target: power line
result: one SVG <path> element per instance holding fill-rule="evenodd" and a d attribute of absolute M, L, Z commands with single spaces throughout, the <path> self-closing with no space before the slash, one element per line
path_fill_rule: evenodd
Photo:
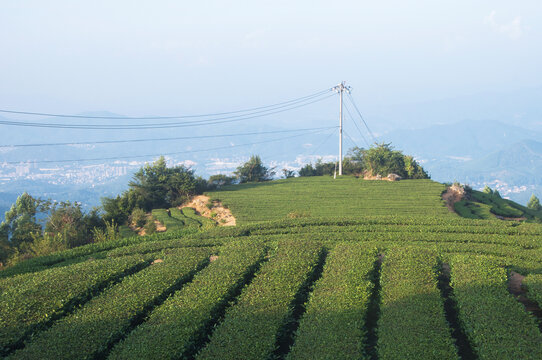
<path fill-rule="evenodd" d="M 274 107 L 304 100 L 321 95 L 332 90 L 333 89 L 329 88 L 324 90 L 305 96 L 290 100 L 269 105 L 244 109 L 240 110 L 225 112 L 202 114 L 188 115 L 166 116 L 129 117 L 121 116 L 97 116 L 75 115 L 61 114 L 38 112 L 16 111 L 12 110 L 0 109 L 0 113 L 5 113 L 35 116 L 43 116 L 65 118 L 94 119 L 105 119 L 128 120 L 146 120 L 169 119 L 195 118 L 202 117 L 207 117 L 231 114 L 240 113 L 263 109 Z"/>
<path fill-rule="evenodd" d="M 367 124 L 363 116 L 359 110 L 353 98 L 349 93 L 348 96 L 348 97 L 350 101 L 354 107 L 364 124 L 372 138 L 375 143 L 376 143 L 376 139 Z"/>
<path fill-rule="evenodd" d="M 345 134 L 349 139 L 354 146 L 359 148 L 359 146 L 357 144 L 352 138 L 345 130 L 344 132 Z"/>
<path fill-rule="evenodd" d="M 43 163 L 55 163 L 78 162 L 96 161 L 111 160 L 128 159 L 137 158 L 175 155 L 191 153 L 195 153 L 211 151 L 218 150 L 228 149 L 245 146 L 256 145 L 280 141 L 307 135 L 311 134 L 315 134 L 324 130 L 317 130 L 304 134 L 300 134 L 287 137 L 283 137 L 264 141 L 219 147 L 196 150 L 156 154 L 135 155 L 125 156 L 120 156 L 100 158 L 75 159 L 55 160 L 25 161 L 27 162 L 18 161 L 4 162 L 7 164 L 11 164 L 32 163 L 36 164 Z"/>
<path fill-rule="evenodd" d="M 319 149 L 336 133 L 334 132 L 330 132 L 330 133 L 324 140 L 320 145 L 318 145 L 312 153 L 311 156 L 314 156 Z"/>
<path fill-rule="evenodd" d="M 365 137 L 361 131 L 357 123 L 351 113 L 348 107 L 345 102 L 345 108 L 347 111 L 348 115 L 354 124 L 358 131 L 361 137 L 367 145 L 369 148 L 370 146 Z"/>
<path fill-rule="evenodd" d="M 257 135 L 270 134 L 285 133 L 318 130 L 325 130 L 333 128 L 337 128 L 337 125 L 332 127 L 308 128 L 302 129 L 282 130 L 262 132 L 239 133 L 233 134 L 208 135 L 162 138 L 139 139 L 123 140 L 96 141 L 92 142 L 73 142 L 51 143 L 20 144 L 6 145 L 0 145 L 0 148 L 25 147 L 37 147 L 77 145 L 93 145 L 106 144 L 123 143 L 146 142 L 162 141 L 183 140 L 226 137 L 243 136 Z"/>
<path fill-rule="evenodd" d="M 283 156 L 288 151 L 283 150 L 281 150 L 283 151 L 271 153 L 274 155 L 272 156 Z M 329 129 L 323 129 L 322 134 L 326 136 L 325 132 L 329 130 L 333 130 L 339 128 L 336 126 L 332 127 L 327 128 Z M 312 146 L 308 148 L 301 154 L 298 154 L 302 156 L 307 156 L 310 151 Z M 329 135 L 325 138 L 324 142 L 325 142 L 336 132 L 332 131 L 331 131 Z M 316 149 L 322 145 L 324 144 L 322 142 Z"/>
<path fill-rule="evenodd" d="M 7 120 L 0 120 L 0 125 L 20 126 L 27 127 L 50 128 L 77 129 L 108 130 L 135 129 L 150 129 L 173 128 L 209 125 L 235 122 L 267 116 L 292 110 L 322 101 L 335 95 L 331 94 L 311 101 L 298 104 L 288 105 L 289 107 L 279 110 L 272 109 L 258 115 L 252 115 L 263 112 L 261 111 L 255 112 L 238 116 L 234 116 L 178 123 L 137 124 L 117 125 L 99 125 L 85 124 L 81 125 L 54 123 L 28 122 L 23 122 Z"/>

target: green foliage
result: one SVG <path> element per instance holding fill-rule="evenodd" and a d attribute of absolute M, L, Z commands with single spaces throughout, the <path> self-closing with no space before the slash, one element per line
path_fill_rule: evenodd
<path fill-rule="evenodd" d="M 490 258 L 480 256 L 462 255 L 452 256 L 451 269 L 453 287 L 459 310 L 459 318 L 474 348 L 480 359 L 542 359 L 542 348 L 540 344 L 540 334 L 535 321 L 524 309 L 522 304 L 517 301 L 508 293 L 507 284 L 507 274 L 505 269 Z"/>
<path fill-rule="evenodd" d="M 157 227 L 153 218 L 152 217 L 148 219 L 144 227 L 145 233 L 147 235 L 151 235 L 153 234 L 157 231 Z"/>
<path fill-rule="evenodd" d="M 385 177 L 389 174 L 394 173 L 406 179 L 428 179 L 429 175 L 425 171 L 415 160 L 412 156 L 403 155 L 400 151 L 394 151 L 390 144 L 381 143 L 374 146 L 367 150 L 357 147 L 351 148 L 343 160 L 343 175 L 354 175 L 358 176 L 363 174 L 371 176 L 379 175 Z M 303 177 L 312 176 L 334 175 L 337 168 L 337 162 L 332 162 L 324 163 L 320 158 L 314 166 L 308 163 L 299 170 L 299 176 Z"/>
<path fill-rule="evenodd" d="M 396 183 L 367 181 L 345 176 L 334 181 L 328 177 L 282 179 L 273 183 L 241 185 L 209 195 L 226 201 L 241 224 L 235 227 L 214 227 L 202 232 L 200 227 L 183 226 L 182 230 L 149 236 L 107 240 L 23 261 L 0 272 L 0 326 L 0 342 L 16 333 L 6 348 L 11 349 L 25 338 L 25 348 L 16 351 L 2 350 L 0 357 L 19 358 L 105 358 L 109 348 L 113 347 L 111 357 L 134 358 L 192 358 L 210 337 L 210 342 L 200 353 L 200 358 L 266 358 L 279 347 L 285 350 L 290 331 L 299 324 L 289 358 L 347 358 L 358 353 L 364 342 L 367 296 L 376 299 L 382 313 L 376 330 L 379 338 L 378 358 L 455 358 L 457 353 L 444 354 L 450 339 L 449 328 L 442 314 L 442 298 L 435 291 L 437 258 L 451 265 L 452 283 L 462 326 L 475 346 L 482 343 L 486 350 L 479 352 L 479 358 L 540 358 L 540 334 L 533 320 L 507 291 L 506 268 L 526 275 L 527 296 L 535 300 L 541 273 L 542 225 L 489 219 L 484 221 L 461 218 L 449 212 L 442 203 L 443 185 L 426 180 L 409 180 Z M 203 250 L 200 266 L 213 261 L 179 289 L 186 273 L 172 275 L 192 250 Z M 384 253 L 380 293 L 373 289 L 377 271 L 372 271 L 376 253 Z M 171 215 L 192 216 L 198 217 L 191 209 L 181 210 L 171 208 Z M 323 246 L 329 251 L 321 279 L 314 283 L 314 273 L 319 274 L 324 260 Z M 262 260 L 262 247 L 272 248 L 258 272 L 254 265 Z M 310 217 L 287 218 L 288 212 L 308 212 Z M 113 271 L 109 266 L 129 259 L 133 262 Z M 492 202 L 516 206 L 504 199 L 490 197 Z M 164 259 L 140 271 L 154 259 Z M 219 259 L 206 257 L 217 250 Z M 518 207 L 522 211 L 535 214 L 534 210 Z M 112 347 L 121 336 L 127 339 Z"/>
<path fill-rule="evenodd" d="M 376 258 L 376 252 L 368 250 L 364 244 L 355 244 L 344 242 L 336 245 L 330 254 L 324 268 L 322 278 L 316 283 L 305 313 L 301 321 L 294 346 L 286 359 L 361 359 L 363 352 L 363 343 L 359 340 L 365 337 L 364 320 L 373 286 L 370 277 Z"/>
<path fill-rule="evenodd" d="M 167 208 L 173 206 L 177 206 L 188 200 L 193 195 L 198 194 L 204 191 L 207 183 L 202 179 L 195 176 L 194 171 L 181 165 L 168 168 L 164 157 L 161 157 L 152 164 L 147 164 L 134 174 L 133 180 L 129 184 L 130 189 L 115 198 L 102 198 L 102 206 L 104 210 L 104 220 L 107 221 L 115 220 L 118 224 L 124 224 L 128 219 L 134 209 L 139 208 L 148 211 L 157 208 Z"/>
<path fill-rule="evenodd" d="M 143 210 L 139 208 L 135 208 L 132 212 L 130 218 L 130 220 L 131 224 L 137 227 L 143 227 L 145 224 L 147 219 L 147 215 L 144 210 Z"/>
<path fill-rule="evenodd" d="M 209 343 L 198 355 L 197 359 L 243 359 L 268 358 L 275 349 L 275 340 L 281 330 L 284 319 L 288 319 L 291 315 L 292 310 L 290 303 L 307 278 L 311 269 L 316 265 L 322 250 L 321 246 L 315 242 L 293 241 L 281 241 L 278 246 L 277 252 L 268 263 L 264 264 L 249 287 L 245 288 L 236 306 L 229 308 L 222 323 L 214 331 Z M 302 250 L 304 256 L 294 256 Z"/>
<path fill-rule="evenodd" d="M 133 180 L 129 185 L 136 193 L 140 197 L 143 204 L 142 208 L 148 211 L 154 208 L 160 208 L 180 205 L 190 197 L 203 189 L 198 189 L 198 181 L 194 175 L 194 171 L 187 168 L 182 165 L 168 168 L 164 157 L 161 157 L 152 164 L 148 164 L 135 173 Z"/>
<path fill-rule="evenodd" d="M 206 217 L 201 216 L 197 214 L 195 209 L 193 208 L 187 207 L 183 207 L 182 210 L 182 214 L 187 218 L 193 222 L 187 224 L 194 226 L 200 226 L 204 229 L 208 229 L 213 227 L 216 226 L 216 222 Z"/>
<path fill-rule="evenodd" d="M 221 188 L 221 187 L 230 185 L 235 183 L 236 181 L 236 177 L 224 175 L 222 174 L 216 174 L 218 175 L 214 175 L 210 176 L 207 182 L 207 189 L 212 190 Z"/>
<path fill-rule="evenodd" d="M 49 201 L 34 198 L 24 192 L 6 214 L 5 220 L 0 226 L 0 260 L 12 264 L 34 256 L 47 254 L 57 250 L 75 247 L 92 242 L 92 228 L 104 226 L 96 208 L 85 214 L 81 209 L 81 204 L 68 202 L 53 203 Z M 43 230 L 42 223 L 46 223 Z"/>
<path fill-rule="evenodd" d="M 61 237 L 69 248 L 83 245 L 91 242 L 92 238 L 92 228 L 103 227 L 103 223 L 97 213 L 97 210 L 94 210 L 87 215 L 82 212 L 80 203 L 62 202 L 51 205 L 50 215 L 47 219 L 44 231 L 49 237 Z"/>
<path fill-rule="evenodd" d="M 246 282 L 246 277 L 256 270 L 257 265 L 263 260 L 264 253 L 264 245 L 260 242 L 234 242 L 223 247 L 220 251 L 218 258 L 205 269 L 196 275 L 191 283 L 169 298 L 166 302 L 151 313 L 147 321 L 140 326 L 115 348 L 110 355 L 109 359 L 160 359 L 169 358 L 171 354 L 182 354 L 193 350 L 202 344 L 209 329 L 219 318 L 223 310 L 233 298 L 235 294 Z"/>
<path fill-rule="evenodd" d="M 408 179 L 428 179 L 430 178 L 426 171 L 418 164 L 412 156 L 406 155 L 404 157 L 404 161 L 406 174 Z"/>
<path fill-rule="evenodd" d="M 282 169 L 282 173 L 284 178 L 290 178 L 295 177 L 295 171 L 291 170 L 284 168 L 286 169 Z"/>
<path fill-rule="evenodd" d="M 59 251 L 69 249 L 69 241 L 66 240 L 61 233 L 52 235 L 46 233 L 42 235 L 33 234 L 34 240 L 26 245 L 25 253 L 31 253 L 33 257 L 51 254 Z"/>
<path fill-rule="evenodd" d="M 106 290 L 99 296 L 94 297 L 90 301 L 70 315 L 65 317 L 54 323 L 52 327 L 36 336 L 31 343 L 21 350 L 15 353 L 16 357 L 28 359 L 80 359 L 96 357 L 108 348 L 108 344 L 120 338 L 133 321 L 146 314 L 148 308 L 157 302 L 162 301 L 177 287 L 185 282 L 191 274 L 195 272 L 208 262 L 208 258 L 211 252 L 209 248 L 179 249 L 164 257 L 161 262 L 155 263 Z"/>
<path fill-rule="evenodd" d="M 105 228 L 101 228 L 95 227 L 93 228 L 92 233 L 93 242 L 97 243 L 101 242 L 110 241 L 114 241 L 122 238 L 119 232 L 118 226 L 113 219 L 109 222 L 105 222 Z"/>
<path fill-rule="evenodd" d="M 493 195 L 493 190 L 488 186 L 486 184 L 483 190 L 483 193 L 491 195 L 492 193 Z"/>
<path fill-rule="evenodd" d="M 490 210 L 492 214 L 504 217 L 520 217 L 524 215 L 523 211 L 515 207 L 511 206 L 512 202 L 501 198 L 497 191 L 491 191 L 491 193 L 475 191 L 471 191 L 471 196 L 474 200 L 479 202 L 491 206 Z"/>
<path fill-rule="evenodd" d="M 136 208 L 141 208 L 143 205 L 143 198 L 133 189 L 129 189 L 122 194 L 112 198 L 102 198 L 102 208 L 104 212 L 103 218 L 105 222 L 110 222 L 113 220 L 118 224 L 125 224 L 132 212 Z"/>
<path fill-rule="evenodd" d="M 0 354 L 18 343 L 35 329 L 52 318 L 57 318 L 91 294 L 95 290 L 104 286 L 123 274 L 129 269 L 142 262 L 141 257 L 128 257 L 118 259 L 91 261 L 57 269 L 53 268 L 36 274 L 27 274 L 1 280 L 2 293 L 0 295 Z"/>
<path fill-rule="evenodd" d="M 457 214 L 463 217 L 473 219 L 488 219 L 495 218 L 491 211 L 491 206 L 483 203 L 462 200 L 454 204 L 454 208 Z"/>
<path fill-rule="evenodd" d="M 522 285 L 526 287 L 527 291 L 527 295 L 529 299 L 537 303 L 542 308 L 542 274 L 531 274 L 523 279 Z"/>
<path fill-rule="evenodd" d="M 430 216 L 448 215 L 448 210 L 442 204 L 440 193 L 445 189 L 444 185 L 428 180 L 408 180 L 396 182 L 380 182 L 360 180 L 352 176 L 345 176 L 335 179 L 328 177 L 299 177 L 274 181 L 268 186 L 258 186 L 242 184 L 216 192 L 210 192 L 209 197 L 219 197 L 223 202 L 228 204 L 238 224 L 263 221 L 285 219 L 289 213 L 306 213 L 310 211 L 311 217 L 339 218 L 371 214 L 378 215 L 395 215 L 406 214 Z"/>
<path fill-rule="evenodd" d="M 130 226 L 125 225 L 121 225 L 119 226 L 118 227 L 118 234 L 120 238 L 125 238 L 132 237 L 137 235 L 138 234 L 129 227 Z"/>
<path fill-rule="evenodd" d="M 157 233 L 150 236 L 143 237 L 139 236 L 110 240 L 106 238 L 103 242 L 98 242 L 63 251 L 46 256 L 28 259 L 4 270 L 0 271 L 0 279 L 22 274 L 41 271 L 50 267 L 71 265 L 74 262 L 85 261 L 90 257 L 98 258 L 105 252 L 113 249 L 132 246 L 143 242 L 164 241 L 190 236 L 198 231 L 192 228 L 187 228 L 175 232 Z"/>
<path fill-rule="evenodd" d="M 33 234 L 41 234 L 42 227 L 38 222 L 36 215 L 48 206 L 45 202 L 39 199 L 34 198 L 25 192 L 17 198 L 15 203 L 5 215 L 5 219 L 0 225 L 0 235 L 5 243 L 15 248 L 24 243 L 28 243 L 33 241 Z"/>
<path fill-rule="evenodd" d="M 382 302 L 380 308 L 381 313 L 378 322 L 378 353 L 380 358 L 387 359 L 398 358 L 423 359 L 455 359 L 459 358 L 444 315 L 444 307 L 437 284 L 435 269 L 437 262 L 436 252 L 408 247 L 394 247 L 387 251 L 382 267 L 381 283 L 382 287 Z"/>
<path fill-rule="evenodd" d="M 384 177 L 391 173 L 394 173 L 406 179 L 408 175 L 405 166 L 405 162 L 404 157 L 400 151 L 395 151 L 389 144 L 381 143 L 367 150 L 364 155 L 365 168 L 369 175 L 373 176 L 380 175 Z"/>
<path fill-rule="evenodd" d="M 274 167 L 270 169 L 264 166 L 259 156 L 253 155 L 249 160 L 242 165 L 238 167 L 234 174 L 235 174 L 240 183 L 270 181 L 275 174 Z"/>
<path fill-rule="evenodd" d="M 152 209 L 152 217 L 157 220 L 166 227 L 166 231 L 176 231 L 181 229 L 186 225 L 183 221 L 178 219 L 172 215 L 171 209 Z"/>
<path fill-rule="evenodd" d="M 538 198 L 533 194 L 532 195 L 527 205 L 528 208 L 533 210 L 538 211 L 542 209 L 542 207 Z"/>

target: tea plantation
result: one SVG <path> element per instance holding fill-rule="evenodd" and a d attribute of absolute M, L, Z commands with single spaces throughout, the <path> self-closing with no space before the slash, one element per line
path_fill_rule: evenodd
<path fill-rule="evenodd" d="M 312 177 L 232 186 L 207 194 L 230 208 L 237 221 L 237 227 L 179 227 L 178 231 L 93 244 L 26 261 L 0 272 L 0 357 L 10 359 L 515 359 L 542 359 L 542 329 L 540 309 L 542 302 L 542 225 L 526 222 L 463 218 L 447 209 L 441 197 L 445 185 L 427 180 L 407 180 L 396 182 L 365 181 L 350 177 Z M 509 292 L 511 272 L 525 275 L 521 300 Z"/>

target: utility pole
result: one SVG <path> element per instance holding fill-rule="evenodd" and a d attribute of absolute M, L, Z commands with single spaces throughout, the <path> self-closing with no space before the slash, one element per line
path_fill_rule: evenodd
<path fill-rule="evenodd" d="M 333 90 L 339 93 L 340 100 L 339 119 L 339 176 L 343 175 L 342 174 L 342 146 L 343 126 L 343 91 L 350 93 L 351 88 L 350 86 L 346 86 L 343 80 L 341 83 L 333 88 Z"/>

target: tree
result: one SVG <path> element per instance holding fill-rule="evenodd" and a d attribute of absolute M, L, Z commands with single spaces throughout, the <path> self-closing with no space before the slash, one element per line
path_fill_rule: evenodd
<path fill-rule="evenodd" d="M 329 175 L 333 175 L 336 167 L 336 164 L 333 162 L 329 162 L 325 163 L 321 158 L 319 159 L 318 159 L 315 165 L 315 172 L 317 176 Z"/>
<path fill-rule="evenodd" d="M 235 182 L 236 178 L 232 176 L 229 176 L 221 174 L 216 174 L 218 175 L 214 175 L 210 176 L 207 182 L 207 187 L 210 189 L 216 189 L 225 186 L 233 184 Z"/>
<path fill-rule="evenodd" d="M 312 164 L 307 164 L 301 168 L 298 172 L 300 177 L 315 176 L 316 176 L 316 171 L 313 167 Z"/>
<path fill-rule="evenodd" d="M 167 185 L 168 181 L 168 171 L 165 159 L 162 155 L 158 160 L 151 164 L 147 164 L 135 173 L 132 181 L 128 184 L 140 198 L 142 202 L 142 207 L 146 210 L 150 210 L 154 208 L 161 208 L 165 207 L 169 204 L 166 199 L 168 195 L 168 189 Z"/>
<path fill-rule="evenodd" d="M 346 156 L 343 160 L 343 174 L 349 174 L 358 175 L 363 173 L 364 169 L 364 159 L 366 151 L 365 149 L 357 147 L 350 148 Z"/>
<path fill-rule="evenodd" d="M 260 157 L 254 154 L 249 160 L 242 165 L 238 167 L 234 174 L 235 174 L 240 183 L 253 182 L 259 182 L 271 180 L 275 173 L 274 168 L 269 169 L 263 165 Z"/>
<path fill-rule="evenodd" d="M 284 168 L 282 171 L 284 178 L 290 178 L 295 177 L 295 171 Z"/>
<path fill-rule="evenodd" d="M 128 219 L 134 209 L 139 208 L 149 211 L 155 208 L 165 208 L 179 205 L 186 201 L 193 195 L 203 192 L 207 186 L 207 182 L 203 179 L 195 176 L 193 170 L 181 165 L 168 168 L 164 157 L 162 156 L 158 160 L 151 164 L 147 164 L 135 173 L 133 179 L 129 184 L 129 189 L 115 198 L 102 198 L 102 207 L 105 212 L 103 217 L 106 222 L 110 222 L 114 220 L 116 224 L 124 224 Z"/>
<path fill-rule="evenodd" d="M 538 198 L 533 194 L 532 195 L 527 205 L 528 208 L 533 210 L 538 211 L 542 209 L 542 207 Z"/>
<path fill-rule="evenodd" d="M 486 184 L 483 190 L 482 189 L 483 193 L 489 194 L 489 195 L 493 194 L 493 190 L 488 186 Z"/>
<path fill-rule="evenodd" d="M 412 179 L 425 179 L 429 178 L 429 176 L 425 171 L 416 161 L 412 156 L 405 155 L 404 158 L 405 170 L 407 174 L 407 178 Z"/>
<path fill-rule="evenodd" d="M 364 153 L 364 162 L 365 168 L 369 173 L 369 175 L 375 176 L 377 175 L 386 176 L 391 173 L 394 173 L 404 178 L 409 177 L 405 169 L 405 163 L 403 154 L 399 151 L 394 151 L 390 144 L 382 143 L 371 148 Z"/>
<path fill-rule="evenodd" d="M 143 210 L 139 208 L 135 208 L 132 212 L 130 216 L 130 222 L 133 226 L 141 228 L 145 225 L 147 219 L 147 215 L 146 214 Z"/>
<path fill-rule="evenodd" d="M 41 234 L 42 227 L 38 222 L 36 215 L 48 208 L 48 203 L 38 199 L 34 198 L 25 192 L 17 198 L 15 203 L 5 215 L 5 219 L 0 225 L 0 235 L 5 243 L 7 243 L 11 246 L 16 247 L 25 242 L 32 242 L 33 238 L 32 233 Z"/>
<path fill-rule="evenodd" d="M 103 222 L 99 216 L 97 208 L 86 214 L 82 211 L 80 203 L 72 203 L 68 201 L 54 204 L 50 207 L 50 213 L 47 219 L 45 227 L 45 235 L 57 242 L 61 239 L 64 241 L 66 247 L 70 248 L 90 243 L 92 240 L 92 234 L 91 232 L 94 227 L 104 227 Z"/>
<path fill-rule="evenodd" d="M 131 189 L 114 198 L 101 198 L 103 211 L 104 209 L 103 221 L 108 222 L 114 221 L 118 224 L 123 224 L 128 220 L 129 216 L 135 208 L 143 206 L 143 199 L 132 189 Z"/>

